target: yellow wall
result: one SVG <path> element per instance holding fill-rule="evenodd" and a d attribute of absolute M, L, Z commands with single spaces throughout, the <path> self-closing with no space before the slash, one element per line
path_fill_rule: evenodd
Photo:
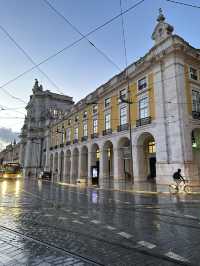
<path fill-rule="evenodd" d="M 149 94 L 149 115 L 151 116 L 152 120 L 155 119 L 155 105 L 154 90 L 154 86 L 153 81 L 154 83 L 153 77 L 153 73 L 150 73 L 148 76 L 148 86 L 149 92 L 148 90 Z"/>
<path fill-rule="evenodd" d="M 137 118 L 138 120 L 138 113 L 137 109 L 138 111 L 137 95 L 137 83 L 136 81 L 131 83 L 130 83 L 129 87 L 130 91 L 130 101 L 134 103 L 131 104 L 131 121 L 134 126 L 136 123 Z"/>
<path fill-rule="evenodd" d="M 102 132 L 104 129 L 104 103 L 103 99 L 99 101 L 98 104 L 98 133 L 102 133 Z"/>
<path fill-rule="evenodd" d="M 119 112 L 118 99 L 118 95 L 113 95 L 111 98 L 111 125 L 112 131 L 116 131 L 119 124 Z"/>

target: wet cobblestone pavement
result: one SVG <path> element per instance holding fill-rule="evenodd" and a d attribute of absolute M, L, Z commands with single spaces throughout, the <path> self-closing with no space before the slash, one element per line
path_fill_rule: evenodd
<path fill-rule="evenodd" d="M 170 265 L 200 265 L 200 195 L 149 195 L 110 191 L 62 186 L 43 181 L 30 180 L 18 181 L 10 181 L 6 180 L 0 182 L 0 265 L 74 265 L 78 266 L 89 265 L 118 265 L 122 266 L 131 265 Z"/>

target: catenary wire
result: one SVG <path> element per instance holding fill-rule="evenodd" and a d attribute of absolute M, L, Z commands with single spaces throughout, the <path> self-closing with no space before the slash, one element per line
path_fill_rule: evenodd
<path fill-rule="evenodd" d="M 45 76 L 48 81 L 56 88 L 59 93 L 63 94 L 59 88 L 55 83 L 56 82 L 52 81 L 50 77 L 38 66 L 37 65 L 37 64 L 27 52 L 14 38 L 1 24 L 0 27 L 0 28 L 4 33 L 14 44 L 25 56 L 38 70 L 43 76 Z"/>
<path fill-rule="evenodd" d="M 22 73 L 0 86 L 0 89 L 4 90 L 8 95 L 8 92 L 3 88 L 5 87 L 9 84 L 15 81 L 36 68 L 41 65 L 52 59 L 58 55 L 69 49 L 78 43 L 86 37 L 87 37 L 91 35 L 97 31 L 101 29 L 112 22 L 117 19 L 121 16 L 121 11 L 120 14 L 117 15 L 106 21 L 106 22 L 95 28 L 83 36 L 86 36 L 84 37 L 82 37 L 71 43 L 55 53 L 51 55 L 36 65 L 28 69 Z M 126 14 L 144 2 L 146 0 L 141 0 L 124 11 L 123 12 L 122 14 Z M 17 98 L 15 97 L 15 99 L 19 99 Z M 10 96 L 13 97 L 13 95 Z"/>
<path fill-rule="evenodd" d="M 165 1 L 170 2 L 176 4 L 185 6 L 190 7 L 191 7 L 195 8 L 200 9 L 200 6 L 192 4 L 189 4 L 184 2 L 171 0 L 167 0 Z"/>
<path fill-rule="evenodd" d="M 76 26 L 68 19 L 56 8 L 47 0 L 43 0 L 44 3 L 51 9 L 60 17 L 75 31 L 85 39 L 87 40 L 89 44 L 97 50 L 105 59 L 113 65 L 120 71 L 122 70 L 109 56 L 94 44 L 94 42 L 91 42 Z"/>

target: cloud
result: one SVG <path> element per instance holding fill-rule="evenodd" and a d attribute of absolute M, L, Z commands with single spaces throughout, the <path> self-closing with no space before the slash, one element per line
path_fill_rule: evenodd
<path fill-rule="evenodd" d="M 8 128 L 1 127 L 0 130 L 0 150 L 4 149 L 6 145 L 7 145 L 14 141 L 15 138 L 16 142 L 20 141 L 19 140 L 18 136 L 20 135 L 16 132 L 12 131 L 12 129 L 8 129 Z"/>

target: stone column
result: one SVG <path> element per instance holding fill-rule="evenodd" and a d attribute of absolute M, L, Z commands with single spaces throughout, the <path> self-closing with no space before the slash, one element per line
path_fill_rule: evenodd
<path fill-rule="evenodd" d="M 91 151 L 91 147 L 89 147 L 88 150 L 88 180 L 87 181 L 88 185 L 92 185 L 92 175 L 91 171 L 92 161 L 92 156 L 93 156 Z"/>

